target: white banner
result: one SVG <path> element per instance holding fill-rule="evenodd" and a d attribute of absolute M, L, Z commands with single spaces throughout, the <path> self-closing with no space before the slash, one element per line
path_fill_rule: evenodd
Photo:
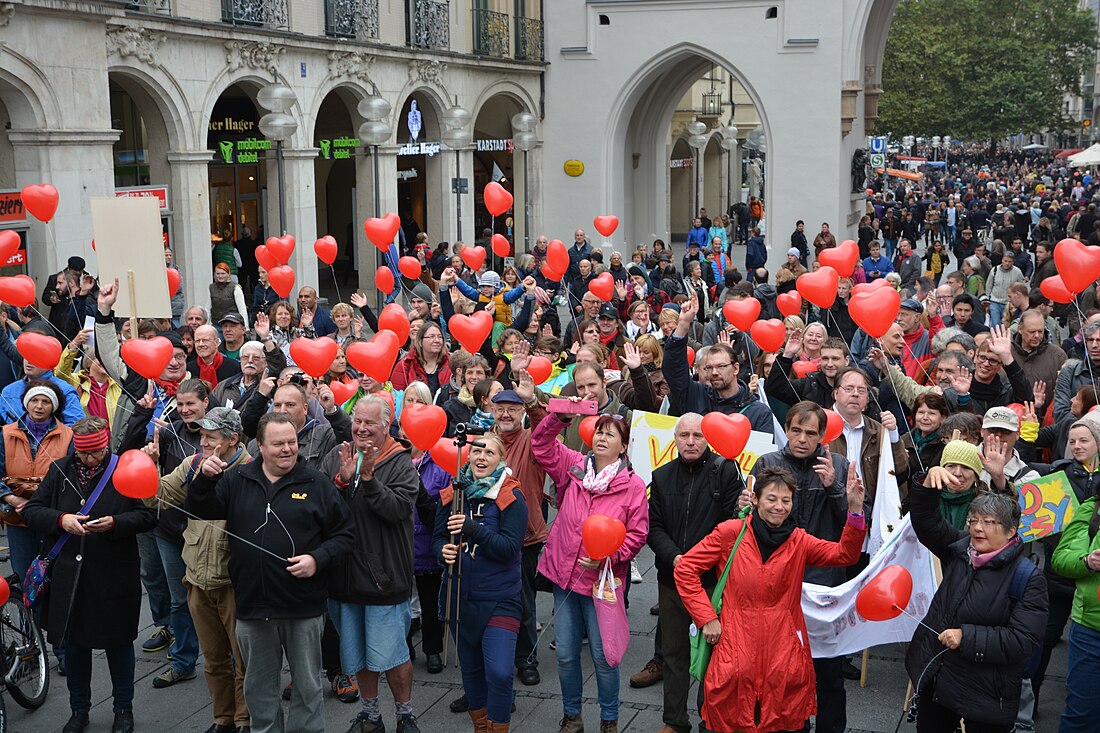
<path fill-rule="evenodd" d="M 854 579 L 834 588 L 803 583 L 802 605 L 814 658 L 827 658 L 856 653 L 876 645 L 911 641 L 918 619 L 924 618 L 937 588 L 932 552 L 919 543 L 907 514 L 896 531 L 871 559 L 867 568 Z M 905 612 L 893 620 L 881 622 L 869 621 L 858 614 L 855 607 L 856 596 L 861 588 L 887 566 L 896 564 L 907 568 L 913 577 L 913 592 Z"/>
<path fill-rule="evenodd" d="M 866 551 L 871 556 L 875 555 L 901 525 L 901 500 L 900 493 L 894 472 L 895 467 L 893 458 L 892 447 L 887 433 L 884 429 L 881 445 L 879 468 L 876 484 L 876 494 L 871 517 L 871 525 L 867 540 Z"/>

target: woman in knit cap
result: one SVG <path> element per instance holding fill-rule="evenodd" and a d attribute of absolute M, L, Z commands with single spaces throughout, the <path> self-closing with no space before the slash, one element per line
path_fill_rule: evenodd
<path fill-rule="evenodd" d="M 982 458 L 977 446 L 962 440 L 951 440 L 944 448 L 939 466 L 929 468 L 927 474 L 914 476 L 912 484 L 940 491 L 940 510 L 949 525 L 957 530 L 965 530 L 970 504 L 980 492 L 989 490 L 989 487 L 979 480 L 983 467 Z"/>
<path fill-rule="evenodd" d="M 139 500 L 125 497 L 115 489 L 112 477 L 115 461 L 110 449 L 110 434 L 105 419 L 85 418 L 73 425 L 73 454 L 54 463 L 34 495 L 23 508 L 23 516 L 30 528 L 46 536 L 46 547 L 54 547 L 59 538 L 68 537 L 51 568 L 51 581 L 42 611 L 43 624 L 51 643 L 64 645 L 71 718 L 63 729 L 67 733 L 80 733 L 90 724 L 92 650 L 105 650 L 113 687 L 114 733 L 128 733 L 134 730 L 132 710 L 135 666 L 134 641 L 137 635 L 141 601 L 140 564 L 136 535 L 157 525 L 156 511 Z"/>
<path fill-rule="evenodd" d="M 239 285 L 231 281 L 230 265 L 220 261 L 214 268 L 214 281 L 210 285 L 210 323 L 219 324 L 226 314 L 234 312 L 239 313 L 247 326 L 248 320 L 248 313 L 242 289 Z"/>

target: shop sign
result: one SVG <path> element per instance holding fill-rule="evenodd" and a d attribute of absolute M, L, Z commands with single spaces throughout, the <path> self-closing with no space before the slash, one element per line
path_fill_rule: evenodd
<path fill-rule="evenodd" d="M 670 168 L 675 169 L 692 167 L 694 160 L 690 156 L 689 158 L 675 159 L 670 159 Z"/>
<path fill-rule="evenodd" d="M 318 139 L 317 143 L 321 153 L 321 157 L 326 160 L 343 160 L 350 159 L 354 153 L 354 149 L 361 144 L 358 137 L 344 136 L 328 139 Z"/>
<path fill-rule="evenodd" d="M 500 152 L 513 153 L 514 149 L 513 139 L 484 139 L 475 141 L 476 150 L 479 152 Z"/>
<path fill-rule="evenodd" d="M 18 190 L 0 192 L 0 223 L 8 224 L 15 223 L 23 223 L 26 219 L 26 215 L 21 197 L 21 192 Z"/>
<path fill-rule="evenodd" d="M 270 150 L 273 146 L 272 141 L 262 138 L 250 137 L 238 140 L 222 140 L 218 142 L 218 153 L 222 161 L 226 164 L 246 164 L 259 162 L 259 151 Z"/>
<path fill-rule="evenodd" d="M 422 142 L 424 143 L 410 143 L 402 145 L 397 152 L 397 156 L 402 156 L 425 155 L 430 157 L 440 153 L 441 147 L 440 143 Z"/>
<path fill-rule="evenodd" d="M 577 177 L 583 174 L 585 168 L 583 162 L 579 160 L 572 159 L 565 162 L 563 168 L 566 174 L 572 177 Z"/>
<path fill-rule="evenodd" d="M 398 180 L 403 181 L 415 179 L 418 177 L 418 169 L 405 169 L 398 171 L 397 176 Z"/>
<path fill-rule="evenodd" d="M 214 133 L 231 133 L 240 134 L 253 133 L 257 128 L 257 124 L 254 120 L 232 118 L 227 116 L 219 120 L 211 120 L 208 125 L 208 131 Z"/>
<path fill-rule="evenodd" d="M 9 257 L 8 261 L 2 266 L 14 266 L 18 265 L 25 266 L 27 263 L 27 253 L 25 249 L 20 249 Z"/>
<path fill-rule="evenodd" d="M 131 198 L 152 197 L 158 200 L 160 211 L 165 214 L 169 211 L 168 190 L 167 186 L 152 186 L 150 187 L 132 187 L 116 189 L 115 196 L 119 198 Z"/>

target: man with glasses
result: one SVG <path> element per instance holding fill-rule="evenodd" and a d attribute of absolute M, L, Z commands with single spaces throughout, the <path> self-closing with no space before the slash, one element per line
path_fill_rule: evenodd
<path fill-rule="evenodd" d="M 873 503 L 877 488 L 881 448 L 884 440 L 889 439 L 896 467 L 907 465 L 906 452 L 898 430 L 898 422 L 894 414 L 888 410 L 880 413 L 880 419 L 876 420 L 863 413 L 868 409 L 871 383 L 868 375 L 860 368 L 849 366 L 841 370 L 836 377 L 834 393 L 834 408 L 844 421 L 844 431 L 828 446 L 832 452 L 847 456 L 848 464 L 854 464 L 866 490 L 865 501 L 869 509 Z"/>
<path fill-rule="evenodd" d="M 1085 324 L 1081 331 L 1085 349 L 1085 356 L 1081 359 L 1069 359 L 1059 371 L 1054 393 L 1054 418 L 1056 422 L 1071 414 L 1071 401 L 1081 387 L 1089 384 L 1100 385 L 1100 324 L 1100 320 L 1092 320 Z"/>
<path fill-rule="evenodd" d="M 789 379 L 793 363 L 802 349 L 802 329 L 795 329 L 789 336 L 783 351 L 777 355 L 775 362 L 765 381 L 765 388 L 769 399 L 774 398 L 790 406 L 805 399 L 814 402 L 826 408 L 832 408 L 834 401 L 833 396 L 836 376 L 849 362 L 847 348 L 841 339 L 834 337 L 828 338 L 820 348 L 820 368 L 803 378 Z"/>
<path fill-rule="evenodd" d="M 1034 399 L 1033 391 L 1022 369 L 1013 357 L 1011 339 L 1003 326 L 997 326 L 991 330 L 990 337 L 980 344 L 975 359 L 975 371 L 970 393 L 972 403 L 971 408 L 975 413 L 983 414 L 992 407 L 1005 405 L 1015 402 L 1028 402 Z"/>
<path fill-rule="evenodd" d="M 241 365 L 237 360 L 224 356 L 218 349 L 221 343 L 216 329 L 208 324 L 195 329 L 194 336 L 195 356 L 187 365 L 189 373 L 194 377 L 205 380 L 214 389 L 220 381 L 241 374 Z"/>
<path fill-rule="evenodd" d="M 706 414 L 713 411 L 728 414 L 740 413 L 750 420 L 753 430 L 773 434 L 773 416 L 771 410 L 745 385 L 738 381 L 740 366 L 731 347 L 721 342 L 710 347 L 698 361 L 700 379 L 697 383 L 692 379 L 687 357 L 687 337 L 699 307 L 697 298 L 683 303 L 676 330 L 665 342 L 663 370 L 669 386 L 670 415 L 678 416 L 691 412 Z"/>
<path fill-rule="evenodd" d="M 272 362 L 260 341 L 248 341 L 241 346 L 239 351 L 240 373 L 220 382 L 211 395 L 212 402 L 220 406 L 231 407 L 239 411 L 243 410 L 245 405 L 253 396 L 261 380 L 270 372 L 275 373 L 285 368 L 285 357 L 279 348 L 271 355 L 276 363 Z"/>

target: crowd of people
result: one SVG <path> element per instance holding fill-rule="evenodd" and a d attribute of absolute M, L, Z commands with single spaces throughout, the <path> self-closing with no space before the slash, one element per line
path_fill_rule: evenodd
<path fill-rule="evenodd" d="M 943 581 L 906 651 L 918 732 L 1031 730 L 1052 650 L 1069 627 L 1067 694 L 1059 731 L 1089 731 L 1100 714 L 1100 630 L 1098 508 L 1100 317 L 1094 284 L 1069 305 L 1051 303 L 1039 286 L 1056 272 L 1051 253 L 1062 236 L 1100 245 L 1097 184 L 1046 159 L 978 156 L 948 165 L 912 189 L 872 180 L 857 238 L 860 258 L 829 309 L 805 303 L 785 317 L 777 306 L 838 242 L 827 223 L 814 233 L 798 222 L 782 265 L 770 272 L 766 251 L 786 248 L 760 235 L 763 202 L 737 206 L 714 221 L 702 210 L 686 240 L 621 252 L 601 249 L 576 229 L 564 274 L 545 267 L 555 246 L 544 237 L 505 266 L 469 268 L 460 244 L 431 247 L 425 233 L 407 248 L 421 263 L 420 278 L 404 278 L 390 300 L 402 306 L 409 333 L 386 380 L 354 367 L 348 351 L 386 328 L 362 291 L 330 307 L 311 286 L 284 301 L 259 266 L 250 294 L 236 280 L 233 248 L 217 247 L 209 299 L 198 305 L 173 296 L 173 319 L 128 320 L 115 313 L 118 282 L 98 282 L 78 256 L 45 288 L 39 306 L 0 311 L 0 409 L 4 410 L 0 503 L 15 578 L 63 536 L 41 620 L 68 686 L 72 733 L 90 725 L 92 650 L 107 650 L 116 731 L 133 731 L 135 643 L 143 591 L 155 628 L 140 650 L 171 659 L 152 684 L 161 689 L 194 679 L 200 652 L 212 704 L 211 733 L 323 731 L 325 686 L 343 703 L 360 703 L 348 733 L 385 731 L 378 682 L 387 678 L 398 733 L 419 732 L 412 686 L 418 647 L 428 675 L 442 672 L 448 647 L 458 656 L 465 695 L 451 703 L 480 733 L 509 730 L 516 684 L 540 684 L 539 654 L 554 653 L 562 701 L 560 733 L 584 731 L 584 648 L 594 664 L 600 733 L 618 731 L 625 616 L 607 616 L 641 578 L 633 561 L 647 544 L 655 559 L 659 623 L 651 659 L 628 680 L 633 688 L 663 683 L 663 733 L 688 733 L 694 709 L 711 732 L 815 730 L 841 733 L 847 726 L 844 680 L 859 672 L 847 658 L 812 658 L 800 602 L 802 581 L 835 586 L 859 573 L 886 446 L 917 537 L 942 561 Z M 1017 486 L 1060 470 L 1082 506 L 1061 534 L 1024 544 Z M 741 415 L 776 444 L 748 472 L 707 445 L 703 415 Z M 628 457 L 634 411 L 675 415 L 675 456 L 643 481 Z M 899 293 L 900 307 L 886 334 L 872 339 L 848 310 L 855 285 L 882 279 Z M 117 456 L 135 448 L 149 455 L 161 474 L 155 498 L 131 500 L 112 483 Z M 768 350 L 731 322 L 726 304 L 752 300 L 787 329 L 781 348 Z M 450 454 L 411 444 L 401 415 L 414 408 L 441 407 Z M 121 345 L 150 337 L 167 339 L 173 357 L 151 380 L 129 365 Z M 624 536 L 607 558 L 591 558 L 585 521 L 595 514 L 621 522 Z M 55 337 L 64 351 L 52 370 L 25 360 L 14 341 L 21 332 Z M 338 354 L 322 374 L 295 363 L 297 340 L 335 340 Z M 460 345 L 450 319 L 484 310 L 493 321 L 483 343 Z M 690 700 L 693 633 L 714 648 L 693 705 Z M 539 616 L 538 592 L 551 594 L 553 616 Z M 829 409 L 844 423 L 839 435 L 826 437 Z M 593 284 L 606 272 L 615 280 L 611 292 Z"/>

